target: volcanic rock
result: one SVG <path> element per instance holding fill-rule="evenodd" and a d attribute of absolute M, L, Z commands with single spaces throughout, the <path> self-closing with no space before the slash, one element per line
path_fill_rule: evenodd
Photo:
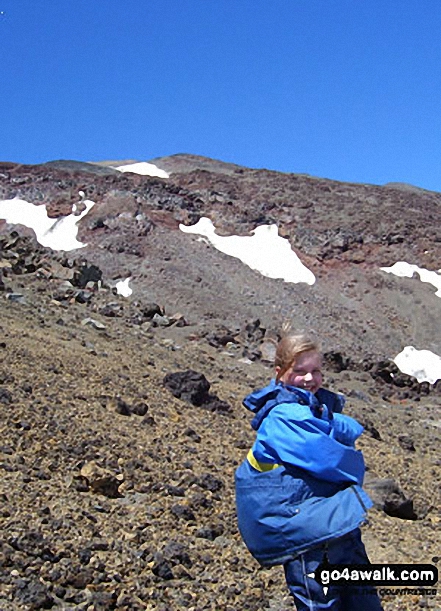
<path fill-rule="evenodd" d="M 390 516 L 408 520 L 416 520 L 417 516 L 414 510 L 412 500 L 406 498 L 396 482 L 392 479 L 379 479 L 368 477 L 365 486 L 376 506 L 381 509 Z"/>

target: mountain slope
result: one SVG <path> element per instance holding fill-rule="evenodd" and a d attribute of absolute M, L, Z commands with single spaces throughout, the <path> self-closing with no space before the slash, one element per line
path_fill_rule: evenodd
<path fill-rule="evenodd" d="M 236 530 L 233 475 L 254 439 L 241 399 L 252 389 L 265 384 L 271 375 L 271 343 L 286 318 L 297 328 L 311 328 L 321 336 L 326 354 L 326 385 L 347 395 L 347 411 L 366 427 L 360 442 L 368 466 L 367 485 L 377 504 L 363 533 L 372 562 L 438 563 L 439 548 L 441 385 L 430 386 L 400 374 L 389 360 L 408 343 L 440 353 L 440 299 L 431 285 L 387 275 L 378 268 L 400 259 L 437 270 L 440 257 L 438 237 L 440 194 L 365 185 L 350 185 L 308 177 L 242 168 L 212 160 L 180 155 L 152 162 L 171 174 L 168 180 L 117 172 L 91 164 L 66 161 L 38 166 L 0 165 L 0 200 L 18 197 L 45 205 L 54 220 L 88 197 L 96 203 L 80 222 L 78 239 L 88 246 L 71 252 L 55 252 L 38 245 L 29 229 L 0 222 L 0 407 L 1 527 L 6 536 L 0 544 L 0 608 L 15 611 L 50 609 L 142 610 L 284 611 L 290 607 L 281 569 L 261 570 L 246 551 Z M 210 217 L 222 233 L 248 234 L 259 223 L 276 223 L 317 279 L 313 286 L 268 279 L 178 228 L 180 223 L 193 224 L 202 216 Z M 440 596 L 384 592 L 384 611 L 440 608 Z M 119 296 L 113 285 L 131 275 L 132 296 Z"/>
<path fill-rule="evenodd" d="M 215 611 L 250 610 L 285 611 L 289 606 L 281 569 L 261 570 L 245 550 L 236 528 L 233 480 L 234 469 L 245 456 L 253 440 L 248 414 L 241 405 L 241 398 L 252 389 L 265 383 L 272 373 L 267 363 L 242 359 L 244 348 L 252 356 L 259 327 L 250 325 L 227 343 L 225 331 L 202 336 L 198 325 L 161 327 L 152 317 L 153 306 L 113 294 L 104 275 L 102 288 L 82 289 L 65 283 L 68 276 L 77 285 L 84 270 L 81 259 L 72 259 L 67 267 L 31 241 L 8 236 L 1 250 L 15 266 L 4 279 L 5 291 L 0 295 L 1 321 L 0 407 L 1 527 L 6 536 L 0 545 L 0 608 L 16 611 L 35 609 L 146 609 L 160 611 L 177 611 L 185 607 Z M 357 418 L 367 429 L 360 442 L 368 468 L 368 484 L 387 488 L 388 502 L 413 520 L 393 517 L 379 507 L 371 511 L 365 537 L 372 562 L 432 563 L 439 550 L 439 454 L 440 394 L 405 389 L 400 399 L 389 393 L 389 385 L 367 372 L 339 366 L 330 356 L 325 384 L 348 395 L 347 413 Z M 165 383 L 166 376 L 191 370 L 206 376 L 212 398 L 199 404 L 200 388 L 176 398 Z M 385 611 L 416 608 L 427 596 L 385 594 Z"/>
<path fill-rule="evenodd" d="M 167 180 L 130 174 L 91 175 L 66 161 L 64 166 L 4 166 L 1 173 L 0 198 L 21 197 L 35 203 L 46 202 L 51 217 L 69 213 L 81 190 L 96 204 L 80 223 L 79 239 L 89 245 L 80 254 L 96 262 L 109 277 L 131 275 L 136 296 L 153 298 L 201 319 L 216 317 L 236 327 L 247 317 L 260 317 L 266 327 L 278 326 L 285 317 L 297 327 L 312 327 L 324 337 L 327 347 L 393 357 L 408 343 L 441 354 L 441 340 L 439 336 L 440 302 L 432 286 L 410 279 L 398 279 L 379 270 L 401 260 L 429 269 L 437 270 L 441 259 L 441 243 L 438 235 L 441 213 L 441 194 L 428 192 L 416 193 L 388 187 L 348 184 L 305 176 L 249 169 L 191 156 L 179 155 L 154 161 L 172 174 Z M 236 260 L 207 247 L 194 236 L 182 235 L 178 223 L 193 224 L 202 216 L 208 216 L 222 234 L 248 235 L 258 224 L 277 223 L 281 235 L 287 238 L 305 265 L 313 271 L 318 280 L 312 288 L 264 278 Z"/>

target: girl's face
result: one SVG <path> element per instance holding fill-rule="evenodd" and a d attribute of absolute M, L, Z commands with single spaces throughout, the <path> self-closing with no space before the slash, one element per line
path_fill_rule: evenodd
<path fill-rule="evenodd" d="M 321 386 L 323 381 L 322 368 L 322 358 L 321 354 L 315 351 L 310 351 L 299 354 L 289 369 L 281 376 L 280 381 L 287 385 L 305 389 L 313 393 L 317 392 Z M 276 367 L 276 374 L 280 371 L 280 367 Z"/>

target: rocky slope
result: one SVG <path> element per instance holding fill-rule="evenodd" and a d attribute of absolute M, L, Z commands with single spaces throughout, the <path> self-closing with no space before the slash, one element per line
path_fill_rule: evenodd
<path fill-rule="evenodd" d="M 137 297 L 158 301 L 183 311 L 196 313 L 201 321 L 218 317 L 232 326 L 239 326 L 244 318 L 260 318 L 265 327 L 278 327 L 281 320 L 289 319 L 295 327 L 316 329 L 330 349 L 337 347 L 355 354 L 369 353 L 394 357 L 407 343 L 441 353 L 439 302 L 433 286 L 385 274 L 379 269 L 401 260 L 432 270 L 439 268 L 441 245 L 439 234 L 441 194 L 398 187 L 349 184 L 298 175 L 248 169 L 188 155 L 178 155 L 154 161 L 172 174 L 168 180 L 116 172 L 113 168 L 76 162 L 55 162 L 39 166 L 2 165 L 0 173 L 0 197 L 4 199 L 18 196 L 34 203 L 46 203 L 52 216 L 70 213 L 80 190 L 97 204 L 80 223 L 80 239 L 89 245 L 80 253 L 101 267 L 110 278 L 132 275 Z M 267 279 L 243 266 L 239 261 L 209 248 L 196 237 L 179 232 L 179 223 L 192 224 L 202 216 L 209 216 L 220 233 L 246 235 L 259 224 L 277 223 L 281 234 L 287 237 L 302 260 L 316 275 L 318 281 L 311 287 Z"/>
<path fill-rule="evenodd" d="M 48 204 L 53 217 L 69 213 L 81 190 L 97 204 L 81 222 L 79 238 L 89 246 L 71 253 L 55 253 L 39 246 L 25 228 L 2 225 L 0 239 L 0 326 L 1 490 L 0 609 L 121 609 L 238 611 L 242 609 L 280 611 L 291 608 L 280 569 L 261 570 L 242 546 L 235 523 L 233 473 L 253 441 L 248 415 L 241 406 L 242 397 L 271 377 L 270 344 L 285 319 L 321 334 L 327 355 L 327 385 L 348 395 L 348 411 L 367 427 L 360 442 L 369 470 L 366 484 L 376 502 L 364 535 L 372 562 L 439 563 L 440 548 L 440 390 L 400 374 L 387 359 L 409 343 L 441 353 L 439 330 L 439 299 L 429 285 L 383 275 L 378 268 L 401 259 L 435 270 L 439 264 L 439 194 L 390 186 L 349 185 L 308 177 L 253 170 L 189 156 L 176 156 L 154 162 L 172 175 L 166 180 L 124 174 L 89 164 L 65 162 L 35 166 L 1 165 L 0 200 L 15 197 Z M 260 223 L 276 222 L 319 279 L 312 288 L 264 278 L 178 229 L 179 222 L 192 223 L 208 215 L 223 232 L 247 233 Z M 384 592 L 384 610 L 440 609 L 440 597 Z M 114 282 L 132 274 L 134 294 L 128 299 L 114 293 Z"/>

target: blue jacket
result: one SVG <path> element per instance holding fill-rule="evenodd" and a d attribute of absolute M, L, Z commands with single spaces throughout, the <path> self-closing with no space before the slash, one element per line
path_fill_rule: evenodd
<path fill-rule="evenodd" d="M 355 440 L 361 435 L 363 428 L 356 420 L 340 413 L 344 405 L 344 397 L 322 388 L 315 394 L 305 390 L 285 385 L 272 380 L 268 386 L 249 395 L 244 401 L 245 406 L 256 414 L 251 425 L 257 432 L 256 440 L 247 458 L 236 471 L 236 503 L 239 530 L 250 552 L 264 566 L 280 564 L 317 545 L 348 533 L 358 527 L 366 518 L 366 511 L 373 504 L 361 487 L 364 475 L 364 462 L 361 452 L 354 449 Z"/>

